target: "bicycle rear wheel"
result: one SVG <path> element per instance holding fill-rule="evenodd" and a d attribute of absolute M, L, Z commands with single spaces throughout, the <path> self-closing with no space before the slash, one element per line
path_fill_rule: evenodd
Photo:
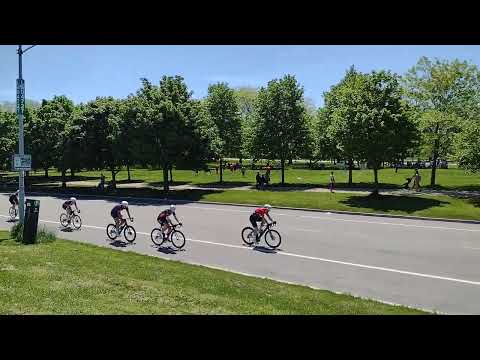
<path fill-rule="evenodd" d="M 81 228 L 82 224 L 82 222 L 81 218 L 77 215 L 75 215 L 72 220 L 72 223 L 75 229 L 77 229 L 77 230 Z"/>
<path fill-rule="evenodd" d="M 162 245 L 164 241 L 163 232 L 158 228 L 154 228 L 151 233 L 151 239 L 154 244 L 158 246 L 160 246 Z"/>
<path fill-rule="evenodd" d="M 266 243 L 269 247 L 273 248 L 277 248 L 281 243 L 281 237 L 278 231 L 274 230 L 269 230 L 265 233 L 264 238 Z"/>
<path fill-rule="evenodd" d="M 69 224 L 69 222 L 67 214 L 63 213 L 60 216 L 60 222 L 63 227 L 67 227 Z"/>
<path fill-rule="evenodd" d="M 15 207 L 14 209 L 13 205 L 11 208 L 10 206 L 9 213 L 11 219 L 15 219 L 17 215 L 17 211 Z"/>
<path fill-rule="evenodd" d="M 255 239 L 255 233 L 253 228 L 249 227 L 245 227 L 242 231 L 241 236 L 242 234 L 242 239 L 247 245 L 251 245 L 254 243 Z"/>
<path fill-rule="evenodd" d="M 180 249 L 184 247 L 185 243 L 185 238 L 184 234 L 181 231 L 175 230 L 170 234 L 170 239 L 173 245 L 178 249 Z"/>
<path fill-rule="evenodd" d="M 136 238 L 136 232 L 134 228 L 132 226 L 128 225 L 127 225 L 124 230 L 124 235 L 126 240 L 130 243 L 134 242 Z"/>
<path fill-rule="evenodd" d="M 107 235 L 111 240 L 115 240 L 117 236 L 116 228 L 115 224 L 109 224 L 106 229 Z"/>

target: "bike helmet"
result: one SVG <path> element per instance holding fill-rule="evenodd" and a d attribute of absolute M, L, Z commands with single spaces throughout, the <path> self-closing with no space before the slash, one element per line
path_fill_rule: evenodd
<path fill-rule="evenodd" d="M 264 207 L 269 210 L 271 210 L 272 206 L 269 204 L 265 204 Z"/>
<path fill-rule="evenodd" d="M 71 201 L 76 202 L 76 198 L 72 197 L 70 199 Z"/>
<path fill-rule="evenodd" d="M 121 204 L 122 205 L 126 207 L 128 207 L 128 202 L 126 201 L 122 201 Z"/>
<path fill-rule="evenodd" d="M 173 204 L 170 205 L 170 210 L 173 212 L 175 212 L 176 208 L 177 207 Z"/>
<path fill-rule="evenodd" d="M 18 189 L 15 193 L 15 194 L 19 194 L 19 190 Z"/>

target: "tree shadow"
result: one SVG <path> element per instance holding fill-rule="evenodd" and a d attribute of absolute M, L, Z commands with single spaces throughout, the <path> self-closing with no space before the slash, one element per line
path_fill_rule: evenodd
<path fill-rule="evenodd" d="M 402 211 L 408 213 L 412 213 L 430 208 L 448 205 L 448 202 L 430 198 L 398 195 L 380 195 L 352 196 L 339 202 L 350 207 L 372 209 L 372 210 L 385 212 L 392 211 Z"/>

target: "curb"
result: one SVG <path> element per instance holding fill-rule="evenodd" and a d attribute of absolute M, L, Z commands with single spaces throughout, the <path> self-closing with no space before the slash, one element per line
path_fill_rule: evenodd
<path fill-rule="evenodd" d="M 300 208 L 279 206 L 272 206 L 278 209 L 304 211 L 326 213 L 342 214 L 347 215 L 358 215 L 363 216 L 378 217 L 402 219 L 446 222 L 472 224 L 480 224 L 480 220 L 455 219 L 443 218 L 437 218 L 414 216 L 377 213 L 372 213 L 348 211 L 321 209 Z M 157 198 L 122 196 L 123 199 L 144 200 L 158 202 L 171 202 L 194 203 L 224 205 L 244 207 L 256 207 L 260 204 L 245 204 L 222 202 L 202 201 L 192 200 Z M 71 196 L 71 194 L 52 192 L 28 192 L 32 195 L 50 195 Z M 81 194 L 82 197 L 102 198 L 111 199 L 118 199 L 118 196 Z M 4 193 L 2 190 L 0 193 Z"/>

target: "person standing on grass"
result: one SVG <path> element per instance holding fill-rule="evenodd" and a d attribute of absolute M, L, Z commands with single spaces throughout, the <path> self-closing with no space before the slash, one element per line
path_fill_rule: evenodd
<path fill-rule="evenodd" d="M 418 169 L 415 170 L 414 180 L 414 184 L 413 186 L 417 192 L 419 192 L 421 187 L 420 185 L 421 177 L 419 173 Z"/>
<path fill-rule="evenodd" d="M 246 170 L 244 166 L 242 164 L 241 167 L 242 176 L 245 176 Z"/>
<path fill-rule="evenodd" d="M 329 188 L 331 193 L 335 192 L 334 191 L 335 184 L 335 180 L 334 175 L 332 170 L 330 176 Z"/>

